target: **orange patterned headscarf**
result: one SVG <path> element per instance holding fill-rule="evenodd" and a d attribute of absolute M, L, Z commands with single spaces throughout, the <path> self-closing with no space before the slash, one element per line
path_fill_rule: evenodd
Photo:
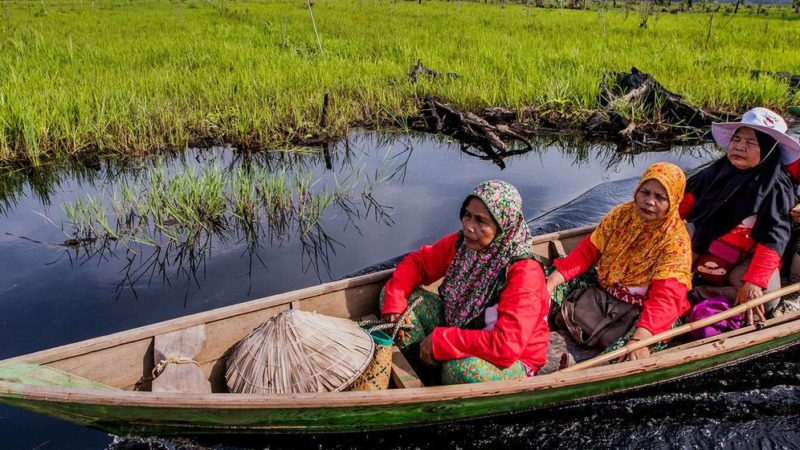
<path fill-rule="evenodd" d="M 679 215 L 678 208 L 683 197 L 686 181 L 683 171 L 673 164 L 661 162 L 654 164 L 647 168 L 641 177 L 635 193 L 647 181 L 656 179 L 667 191 L 670 204 L 664 219 L 656 221 L 646 221 L 638 215 L 634 201 L 617 206 L 605 216 L 591 236 L 591 242 L 602 252 L 597 265 L 599 284 L 605 288 L 609 288 L 617 283 L 625 287 L 647 286 L 653 280 L 674 278 L 691 289 L 691 240 L 684 224 Z"/>

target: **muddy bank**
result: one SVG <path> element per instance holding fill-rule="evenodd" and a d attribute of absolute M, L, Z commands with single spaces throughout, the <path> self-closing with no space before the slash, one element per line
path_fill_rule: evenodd
<path fill-rule="evenodd" d="M 516 109 L 501 106 L 485 108 L 481 111 L 462 110 L 441 99 L 428 95 L 421 100 L 418 114 L 393 122 L 353 124 L 365 128 L 388 127 L 401 127 L 423 132 L 448 135 L 460 143 L 465 153 L 492 161 L 504 168 L 503 158 L 532 150 L 530 139 L 543 136 L 570 134 L 592 142 L 608 142 L 616 144 L 617 151 L 624 153 L 639 153 L 647 151 L 662 151 L 678 145 L 697 145 L 711 140 L 710 127 L 712 123 L 737 120 L 741 113 L 700 108 L 688 102 L 680 95 L 665 88 L 654 77 L 633 67 L 630 72 L 607 72 L 600 83 L 596 110 L 555 112 L 532 106 L 526 106 Z M 297 145 L 326 146 L 334 137 L 325 130 L 327 108 L 322 108 L 321 131 L 293 141 Z M 458 78 L 459 74 L 451 73 L 442 74 L 418 61 L 409 74 L 409 81 L 414 84 L 421 78 Z M 796 89 L 796 75 L 782 73 L 762 73 L 754 71 L 751 76 L 772 76 L 787 82 L 789 89 Z M 791 114 L 785 114 L 790 127 L 798 122 Z"/>
<path fill-rule="evenodd" d="M 177 141 L 158 138 L 150 144 L 134 143 L 135 138 L 119 147 L 91 143 L 77 147 L 67 142 L 57 142 L 46 145 L 33 157 L 23 152 L 0 153 L 0 161 L 13 170 L 25 170 L 33 166 L 47 166 L 69 158 L 91 167 L 100 158 L 124 159 L 152 154 L 167 154 L 191 148 L 231 147 L 241 151 L 255 153 L 280 148 L 302 147 L 321 152 L 329 162 L 331 146 L 358 131 L 414 131 L 450 136 L 460 143 L 465 153 L 492 161 L 503 168 L 503 158 L 528 152 L 532 149 L 531 140 L 537 137 L 554 138 L 565 135 L 582 139 L 592 143 L 613 143 L 620 154 L 634 154 L 649 151 L 663 151 L 675 146 L 696 145 L 710 140 L 710 125 L 714 122 L 734 120 L 744 111 L 724 111 L 704 109 L 687 102 L 680 94 L 670 91 L 650 75 L 633 67 L 630 72 L 607 72 L 600 81 L 594 109 L 562 109 L 557 111 L 545 106 L 527 105 L 516 109 L 503 106 L 486 107 L 480 110 L 464 110 L 444 99 L 422 94 L 417 100 L 416 113 L 405 116 L 394 116 L 389 112 L 375 115 L 375 119 L 344 122 L 335 116 L 336 93 L 325 93 L 319 97 L 319 117 L 299 124 L 286 124 L 281 131 L 272 134 L 258 130 L 247 131 L 216 128 L 210 132 L 195 128 Z M 403 77 L 403 82 L 415 84 L 422 80 L 443 80 L 464 78 L 459 74 L 434 70 L 419 61 Z M 788 89 L 793 92 L 798 88 L 800 76 L 786 72 L 751 71 L 751 78 L 770 77 L 786 83 Z M 797 123 L 798 106 L 790 106 L 788 112 L 782 111 L 791 127 Z M 23 144 L 11 142 L 13 149 Z"/>
<path fill-rule="evenodd" d="M 411 118 L 411 127 L 418 130 L 450 135 L 469 147 L 479 148 L 487 159 L 498 161 L 504 156 L 529 151 L 531 147 L 528 139 L 534 136 L 567 132 L 579 135 L 588 140 L 616 143 L 619 151 L 636 153 L 641 151 L 664 150 L 677 145 L 694 145 L 710 139 L 711 123 L 735 120 L 737 114 L 722 111 L 704 110 L 689 103 L 679 95 L 666 89 L 651 76 L 634 68 L 629 72 L 610 72 L 605 74 L 599 88 L 597 102 L 601 109 L 591 112 L 578 112 L 559 115 L 543 111 L 531 106 L 515 109 L 500 107 L 486 108 L 479 114 L 459 110 L 430 96 L 425 98 L 418 117 Z"/>

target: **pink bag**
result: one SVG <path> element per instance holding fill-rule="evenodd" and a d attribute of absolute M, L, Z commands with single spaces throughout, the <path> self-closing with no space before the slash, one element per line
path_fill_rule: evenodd
<path fill-rule="evenodd" d="M 728 310 L 732 307 L 732 300 L 724 296 L 718 296 L 702 301 L 698 304 L 694 305 L 689 316 L 689 321 L 692 322 L 706 318 L 718 313 Z M 696 330 L 693 330 L 689 333 L 696 339 L 701 339 L 723 333 L 729 331 L 739 329 L 743 322 L 743 316 L 740 314 Z"/>

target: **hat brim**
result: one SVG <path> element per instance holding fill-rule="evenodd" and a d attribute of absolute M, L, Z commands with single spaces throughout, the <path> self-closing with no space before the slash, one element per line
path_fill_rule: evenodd
<path fill-rule="evenodd" d="M 736 130 L 741 127 L 748 127 L 762 132 L 776 139 L 781 150 L 781 160 L 783 164 L 789 164 L 800 159 L 800 142 L 792 137 L 775 129 L 760 125 L 741 123 L 743 122 L 727 122 L 723 123 L 712 123 L 712 135 L 719 146 L 727 150 L 731 140 Z"/>

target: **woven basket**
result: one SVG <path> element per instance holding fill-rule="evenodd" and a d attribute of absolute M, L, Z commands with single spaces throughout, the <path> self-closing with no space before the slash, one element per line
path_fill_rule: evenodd
<path fill-rule="evenodd" d="M 376 346 L 373 358 L 365 370 L 352 384 L 349 390 L 356 391 L 365 391 L 384 390 L 388 389 L 391 371 L 392 353 L 392 347 L 393 343 L 391 337 L 382 331 L 374 331 L 370 333 Z"/>
<path fill-rule="evenodd" d="M 369 333 L 352 321 L 299 310 L 288 310 L 280 313 L 258 327 L 238 343 L 226 362 L 226 380 L 229 390 L 236 393 L 278 394 L 291 393 L 313 393 L 345 390 L 367 367 L 372 362 L 375 345 Z"/>

